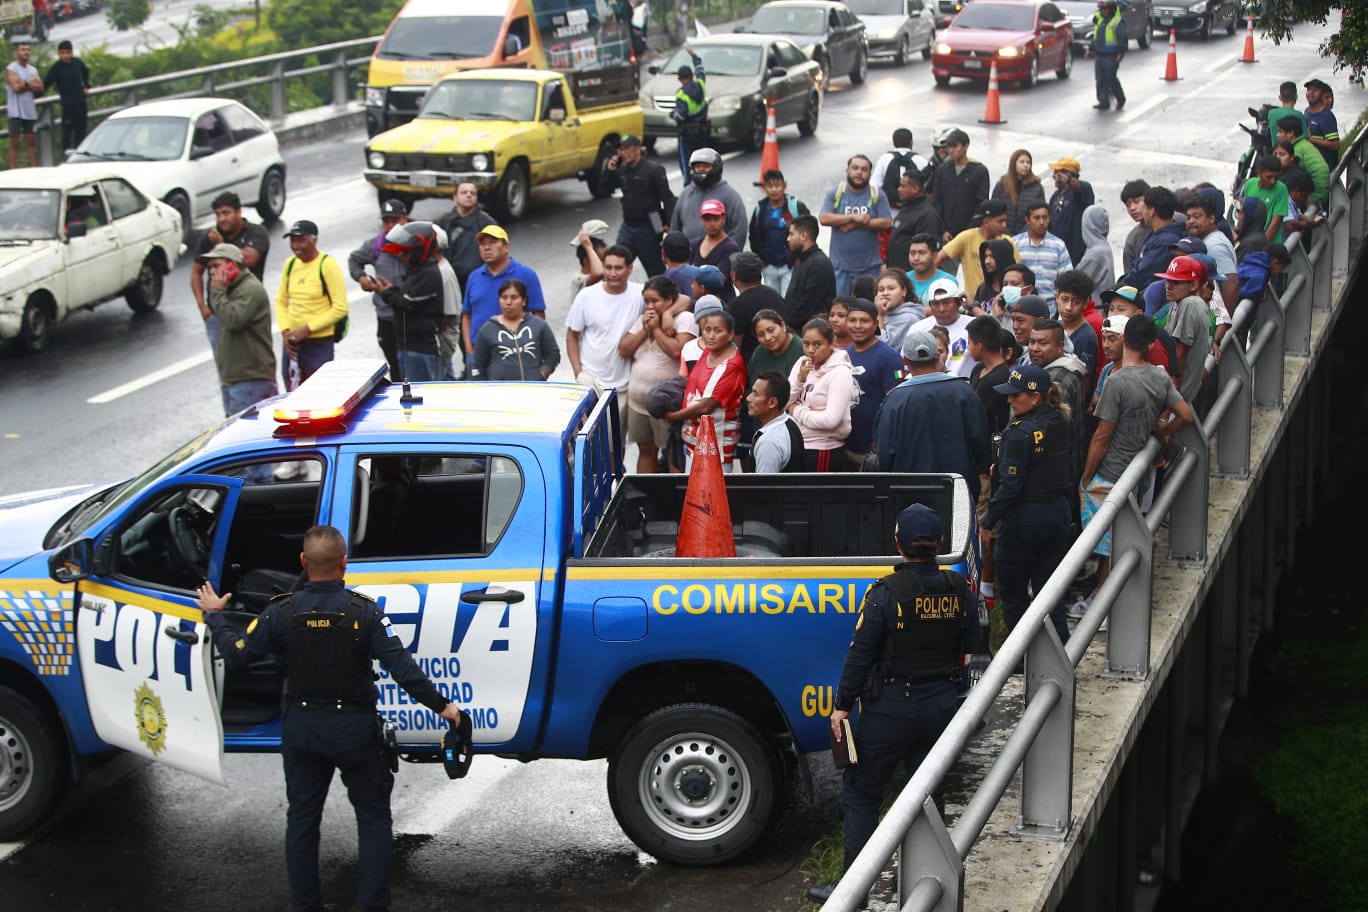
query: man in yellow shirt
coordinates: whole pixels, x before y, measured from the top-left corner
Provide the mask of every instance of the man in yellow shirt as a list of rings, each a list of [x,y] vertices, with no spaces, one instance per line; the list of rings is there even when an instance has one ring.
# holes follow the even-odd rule
[[[1004,238],[1007,229],[1007,215],[1005,202],[997,199],[988,199],[979,205],[976,214],[980,224],[962,231],[943,246],[936,256],[935,267],[940,268],[949,259],[958,260],[964,277],[961,287],[972,296],[985,280],[979,252],[984,243],[1003,237],[1011,246],[1015,259],[1019,261],[1019,252],[1010,238]],[[999,270],[1009,264],[998,264]]]
[[[334,357],[334,344],[345,335],[348,306],[344,272],[337,260],[319,251],[317,245],[318,227],[313,221],[301,220],[294,223],[286,235],[293,253],[284,265],[275,302],[276,319],[281,331],[284,345],[283,367],[286,390],[293,389]]]

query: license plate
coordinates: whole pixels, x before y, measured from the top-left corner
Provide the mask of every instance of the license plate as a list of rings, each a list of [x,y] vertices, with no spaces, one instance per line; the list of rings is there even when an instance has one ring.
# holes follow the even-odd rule
[[[434,188],[437,182],[435,174],[414,173],[411,179],[411,185],[415,187],[426,188]]]
[[[1160,17],[1159,21],[1161,25],[1173,25],[1173,17]]]
[[[966,69],[983,69],[982,61],[970,59],[963,62]]]

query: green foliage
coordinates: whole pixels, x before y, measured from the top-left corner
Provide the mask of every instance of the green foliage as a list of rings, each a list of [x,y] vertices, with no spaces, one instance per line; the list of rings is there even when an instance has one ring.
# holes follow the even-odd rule
[[[1320,55],[1333,60],[1335,70],[1362,68],[1368,65],[1368,4],[1360,0],[1244,0],[1244,9],[1255,15],[1262,34],[1279,44],[1292,40],[1293,23],[1302,21],[1324,24],[1333,18],[1339,20],[1339,29],[1319,46]]]
[[[271,0],[265,16],[267,25],[278,35],[286,47],[306,47],[380,34],[384,31],[403,4],[403,0]]]
[[[799,870],[812,885],[821,885],[835,883],[843,873],[845,854],[842,824],[840,817],[834,817],[826,833],[820,837],[810,850],[808,856],[801,862]]]
[[[150,7],[149,0],[111,0],[106,11],[106,19],[115,30],[122,32],[141,26],[146,20],[150,14]]]

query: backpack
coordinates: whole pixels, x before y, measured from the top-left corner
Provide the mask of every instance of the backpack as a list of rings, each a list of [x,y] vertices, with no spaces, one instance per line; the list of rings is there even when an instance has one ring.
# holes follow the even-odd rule
[[[911,150],[896,149],[890,151],[893,157],[886,169],[881,189],[888,200],[897,200],[899,196],[898,190],[902,174],[906,172],[923,173],[915,164],[914,157],[915,153]]]
[[[786,195],[786,201],[787,207],[790,217],[790,221],[794,218],[799,217],[798,204],[797,198],[791,195]],[[762,213],[762,207],[769,208],[767,199],[756,203],[753,213],[752,218],[758,218]]]
[[[344,317],[334,324],[333,337],[334,343],[343,341],[346,337],[349,330],[349,315]],[[322,253],[319,258],[319,280],[325,297],[329,296],[327,285],[323,273],[323,262],[329,258],[326,253]],[[291,256],[287,262],[285,273],[285,278],[287,285],[293,266],[299,259],[295,256]]]

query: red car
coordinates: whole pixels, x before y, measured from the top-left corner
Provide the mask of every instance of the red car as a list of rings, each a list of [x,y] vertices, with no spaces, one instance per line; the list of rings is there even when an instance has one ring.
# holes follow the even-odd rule
[[[996,60],[1000,79],[1034,86],[1042,70],[1053,70],[1060,79],[1069,78],[1073,63],[1072,41],[1074,32],[1067,16],[1053,3],[1046,0],[973,0],[958,14],[933,47],[932,71],[937,84],[945,87],[953,77],[988,80],[992,61]]]

